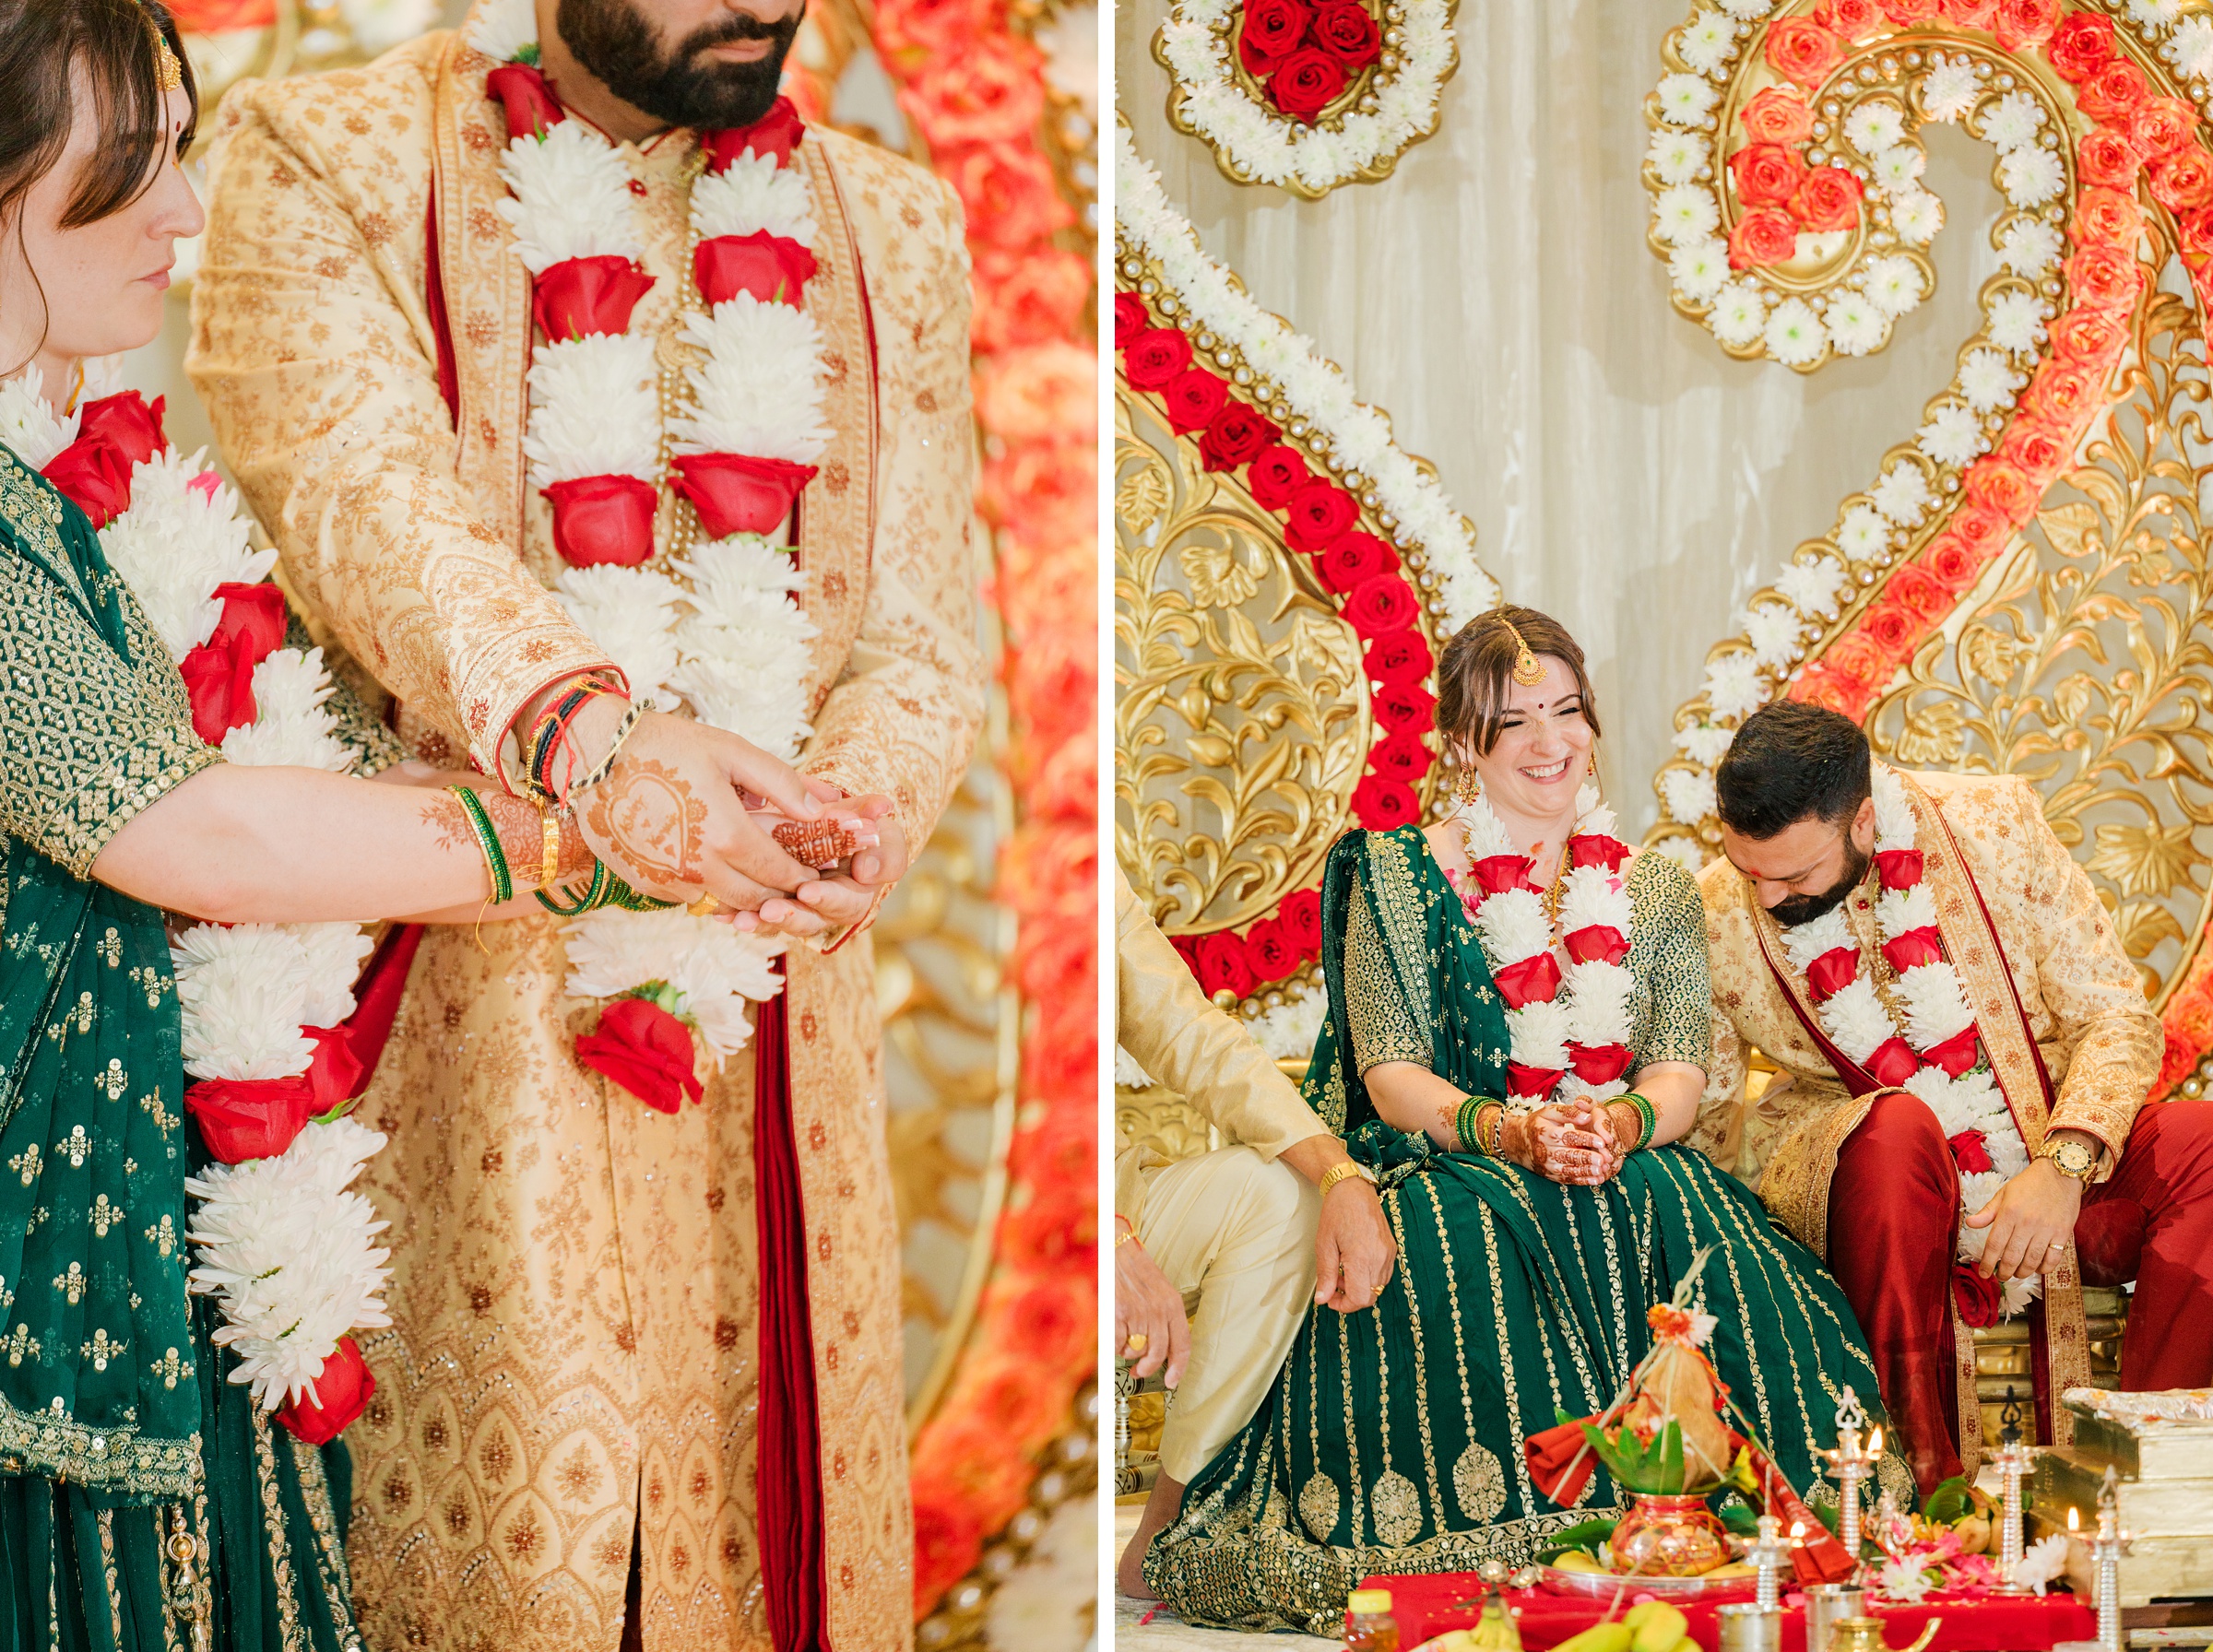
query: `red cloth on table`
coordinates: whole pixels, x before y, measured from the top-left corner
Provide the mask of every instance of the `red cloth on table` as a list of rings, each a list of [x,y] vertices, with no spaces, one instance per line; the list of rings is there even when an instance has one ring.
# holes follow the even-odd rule
[[[1917,1607],[1876,1605],[1872,1614],[1886,1620],[1886,1641],[1899,1646],[1910,1644],[1931,1616],[1943,1620],[1929,1652],[2046,1652],[2060,1641],[2094,1638],[2095,1615],[2070,1595],[2055,1594],[2042,1598],[1937,1600]],[[1361,1587],[1389,1589],[1402,1646],[1411,1650],[1426,1640],[1455,1628],[1473,1628],[1480,1617],[1483,1584],[1474,1573],[1402,1575],[1376,1575],[1364,1579]],[[1517,1623],[1526,1652],[1544,1652],[1594,1624],[1604,1615],[1604,1602],[1534,1590],[1509,1592],[1509,1605],[1520,1610]],[[1693,1604],[1683,1607],[1690,1636],[1707,1652],[1719,1652],[1717,1607]],[[1805,1652],[1805,1613],[1787,1609],[1783,1618],[1781,1652]],[[1623,1599],[1624,1610],[1638,1598],[1634,1590]]]
[[[1829,1197],[1828,1263],[1868,1339],[1888,1417],[1923,1492],[1961,1470],[1951,1384],[1955,1349],[1948,1292],[1960,1215],[1958,1174],[1941,1126],[1918,1097],[1883,1093],[1840,1150]],[[2114,1174],[2087,1189],[2075,1236],[2086,1283],[2102,1287],[2137,1280],[2123,1351],[2121,1385],[2129,1391],[2213,1385],[2213,1103],[2183,1101],[2148,1104],[2140,1111]]]
[[[782,1652],[827,1652],[826,1574],[820,1442],[805,1245],[805,1218],[794,1134],[788,1064],[787,995],[781,992],[756,1009],[755,1165],[761,1306],[759,1346],[761,1377],[758,1422],[757,1516],[763,1553],[763,1587],[775,1644]]]

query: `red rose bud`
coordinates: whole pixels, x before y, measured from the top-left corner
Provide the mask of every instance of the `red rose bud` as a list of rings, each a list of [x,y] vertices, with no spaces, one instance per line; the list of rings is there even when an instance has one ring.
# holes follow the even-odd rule
[[[1378,537],[1365,533],[1345,533],[1337,537],[1315,560],[1315,568],[1325,585],[1333,592],[1347,596],[1367,579],[1396,571],[1396,555]]]
[[[1954,1300],[1962,1321],[1971,1328],[1986,1328],[1997,1323],[2002,1298],[2002,1283],[1994,1278],[1983,1279],[1970,1264],[1956,1262],[1952,1271],[1952,1288]]]
[[[803,141],[806,126],[789,98],[779,96],[763,119],[750,126],[712,131],[706,134],[703,144],[708,158],[708,170],[718,174],[749,151],[758,155],[772,156],[778,167],[788,166],[793,150]]]
[[[818,272],[818,263],[811,251],[796,241],[762,230],[744,236],[719,236],[700,242],[693,254],[693,274],[702,296],[710,306],[728,301],[740,291],[749,292],[760,302],[780,302],[797,307],[801,302],[805,283]]]
[[[1190,368],[1177,375],[1160,391],[1170,426],[1180,435],[1204,430],[1225,407],[1228,397],[1228,384],[1217,375],[1201,368]]]
[[[1509,1009],[1518,1009],[1532,1002],[1550,1002],[1556,997],[1562,981],[1562,974],[1556,961],[1549,951],[1544,951],[1494,972],[1494,982]]]
[[[1961,1174],[1981,1174],[1992,1172],[1994,1168],[1987,1150],[1987,1137],[1981,1129],[1970,1129],[1947,1138],[1947,1144],[1956,1165]]]
[[[1201,938],[1199,944],[1197,975],[1202,989],[1210,997],[1225,990],[1241,998],[1249,995],[1257,985],[1243,940],[1223,931]]]
[[[1285,509],[1294,494],[1309,480],[1309,472],[1300,454],[1289,446],[1278,443],[1264,450],[1249,464],[1248,489],[1257,503],[1272,512]]]
[[[1517,855],[1497,855],[1477,859],[1470,869],[1485,896],[1515,889],[1541,892],[1530,879],[1534,860]]]
[[[1562,942],[1571,960],[1579,963],[1597,962],[1607,964],[1618,964],[1627,956],[1630,947],[1629,940],[1611,926],[1592,925],[1564,935]]]
[[[1899,1088],[1919,1070],[1922,1063],[1903,1039],[1894,1035],[1876,1048],[1864,1064],[1865,1069],[1877,1083],[1887,1088]]]
[[[313,1116],[320,1117],[358,1096],[365,1087],[363,1065],[354,1052],[349,1030],[342,1028],[302,1028],[303,1033],[316,1042],[316,1051],[305,1077],[312,1095]]]
[[[1348,81],[1344,66],[1330,54],[1312,47],[1303,47],[1284,58],[1266,84],[1267,94],[1280,112],[1310,125],[1327,107],[1343,94]]]
[[[131,390],[86,403],[79,419],[78,439],[103,442],[122,452],[134,465],[148,461],[169,445],[163,431],[165,397],[157,397],[149,407],[139,392]]]
[[[1566,1069],[1541,1069],[1509,1061],[1508,1067],[1508,1089],[1509,1095],[1538,1100],[1546,1095],[1564,1075]]]
[[[215,590],[224,608],[210,639],[188,654],[178,666],[191,702],[195,733],[208,744],[219,744],[231,728],[255,722],[257,710],[252,689],[253,668],[284,642],[286,613],[282,590],[273,584],[246,584],[226,582]]]
[[[1621,1077],[1629,1068],[1634,1058],[1634,1052],[1627,1045],[1614,1044],[1594,1046],[1570,1043],[1568,1046],[1571,1069],[1581,1081],[1596,1086],[1609,1083]]]
[[[290,1146],[314,1113],[313,1091],[305,1075],[264,1080],[201,1080],[185,1089],[183,1109],[195,1120],[211,1158],[230,1165],[280,1155]]]
[[[79,438],[43,466],[44,478],[83,512],[97,531],[129,507],[132,462],[124,452],[111,442]]]
[[[303,1395],[281,1408],[277,1414],[278,1422],[301,1441],[313,1446],[327,1445],[362,1414],[377,1386],[351,1336],[341,1337],[314,1382],[314,1396]]]
[[[1142,300],[1135,293],[1122,292],[1116,295],[1114,305],[1114,327],[1117,348],[1127,348],[1130,343],[1150,324],[1148,313]]]
[[[1280,438],[1278,426],[1249,406],[1232,402],[1223,407],[1207,427],[1200,442],[1203,467],[1210,471],[1228,471],[1247,463]]]
[[[1568,838],[1567,845],[1570,867],[1578,868],[1595,866],[1603,867],[1610,872],[1616,872],[1632,853],[1629,845],[1617,838],[1605,834],[1575,834]]]
[[[1925,926],[1902,933],[1883,945],[1883,953],[1894,970],[1901,974],[1910,969],[1942,961],[1944,955],[1940,932],[1935,926]]]
[[[1809,991],[1817,1003],[1825,1000],[1850,984],[1858,973],[1859,954],[1855,948],[1838,947],[1819,955],[1809,965],[1807,973]]]
[[[511,63],[493,69],[486,78],[486,95],[499,100],[504,111],[509,141],[525,136],[541,136],[550,127],[566,118],[543,72],[535,65]]]
[[[1427,728],[1435,704],[1434,697],[1412,683],[1385,684],[1375,695],[1372,703],[1377,722],[1387,730]]]
[[[1278,917],[1287,937],[1304,957],[1311,957],[1318,951],[1321,934],[1320,894],[1318,891],[1308,889],[1295,891],[1284,899],[1278,909]]]
[[[1298,487],[1286,503],[1287,523],[1286,540],[1292,549],[1308,556],[1320,556],[1354,525],[1358,516],[1358,505],[1350,494],[1324,480],[1313,479]]]
[[[1367,644],[1363,664],[1370,680],[1389,684],[1418,685],[1433,667],[1433,657],[1426,641],[1418,631],[1411,630],[1378,636]],[[1347,540],[1366,536],[1347,536]]]
[[[1959,1032],[1925,1051],[1923,1057],[1927,1063],[1940,1068],[1953,1078],[1959,1078],[1974,1068],[1979,1058],[1978,1040],[1975,1027],[1971,1024]]]
[[[1881,884],[1886,891],[1898,891],[1910,888],[1920,881],[1923,875],[1923,853],[1918,850],[1878,851],[1875,857]]]
[[[1369,774],[1355,786],[1351,802],[1355,817],[1367,830],[1389,832],[1415,821],[1419,812],[1418,799],[1413,788],[1403,782],[1384,775]]]
[[[696,1059],[691,1032],[677,1017],[645,998],[623,997],[608,1004],[594,1032],[575,1041],[577,1060],[664,1114],[678,1114],[684,1101],[699,1102],[704,1090],[695,1072]]]
[[[548,341],[563,341],[594,335],[618,336],[628,328],[635,304],[654,286],[654,279],[632,260],[613,254],[563,260],[549,267],[534,280],[531,298],[533,319]]]
[[[676,490],[692,503],[709,538],[721,538],[736,533],[770,534],[787,517],[795,500],[817,473],[817,467],[775,459],[725,454],[685,454],[673,461]]]
[[[566,562],[577,566],[603,565],[640,566],[653,554],[653,525],[658,504],[657,490],[641,478],[625,475],[605,475],[557,482],[541,490],[552,508],[555,547]]]
[[[1177,328],[1148,328],[1130,342],[1124,350],[1124,376],[1134,388],[1157,392],[1190,365],[1191,348],[1189,339]]]

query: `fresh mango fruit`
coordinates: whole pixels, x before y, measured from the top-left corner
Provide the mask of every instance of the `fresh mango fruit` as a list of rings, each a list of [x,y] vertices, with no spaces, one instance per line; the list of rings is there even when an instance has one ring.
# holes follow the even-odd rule
[[[1551,1563],[1558,1570],[1579,1573],[1604,1573],[1609,1569],[1587,1553],[1578,1551],[1570,1551],[1562,1554]]]
[[[1625,1621],[1615,1621],[1598,1623],[1560,1644],[1555,1652],[1630,1652],[1632,1631]]]
[[[1632,1652],[1671,1652],[1685,1636],[1687,1629],[1687,1619],[1677,1609],[1663,1602],[1648,1602],[1651,1610],[1633,1630]]]
[[[1701,1652],[1698,1643],[1693,1638],[1686,1636],[1673,1648],[1673,1652]]]

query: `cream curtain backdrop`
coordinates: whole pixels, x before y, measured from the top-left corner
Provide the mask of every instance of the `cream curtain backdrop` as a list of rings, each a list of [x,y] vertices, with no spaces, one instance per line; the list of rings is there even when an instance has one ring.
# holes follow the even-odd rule
[[[1606,730],[1600,755],[1607,793],[1639,834],[1658,814],[1650,779],[1670,752],[1675,707],[1702,688],[1704,656],[1801,541],[1829,529],[1843,496],[1874,483],[1883,450],[1912,434],[1981,319],[1974,294],[1998,266],[1988,234],[2001,202],[1989,178],[1990,152],[1952,125],[1926,126],[1927,184],[1946,204],[1948,222],[1931,250],[1939,275],[1935,295],[1899,323],[1887,349],[1804,376],[1776,363],[1732,361],[1703,328],[1672,311],[1664,265],[1648,251],[1644,100],[1662,76],[1662,38],[1691,15],[1690,0],[1462,0],[1455,25],[1461,67],[1443,90],[1440,126],[1380,183],[1341,187],[1316,204],[1223,178],[1207,146],[1167,124],[1168,76],[1151,51],[1167,0],[1128,0],[1116,7],[1117,97],[1138,147],[1211,254],[1348,374],[1355,395],[1391,415],[1398,445],[1436,463],[1448,496],[1476,524],[1476,554],[1508,596],[1560,618],[1588,650]]]

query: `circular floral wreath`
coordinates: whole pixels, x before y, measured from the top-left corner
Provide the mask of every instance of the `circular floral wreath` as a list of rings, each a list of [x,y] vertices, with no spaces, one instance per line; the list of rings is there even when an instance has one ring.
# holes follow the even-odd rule
[[[1457,0],[1178,0],[1155,38],[1154,53],[1171,75],[1168,117],[1178,129],[1210,145],[1224,174],[1238,183],[1271,183],[1304,198],[1316,200],[1342,183],[1379,180],[1391,174],[1401,153],[1436,130],[1442,88],[1458,65],[1451,19]]]

